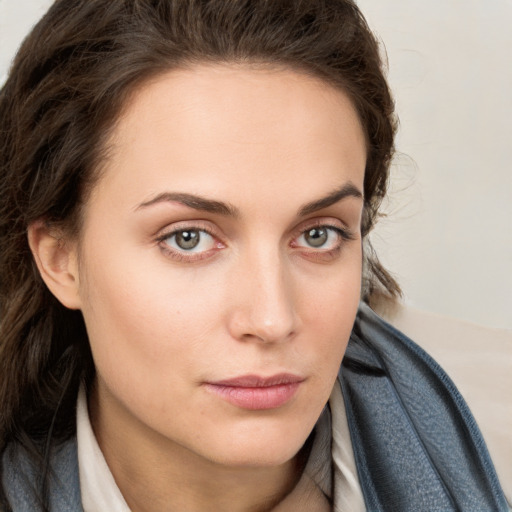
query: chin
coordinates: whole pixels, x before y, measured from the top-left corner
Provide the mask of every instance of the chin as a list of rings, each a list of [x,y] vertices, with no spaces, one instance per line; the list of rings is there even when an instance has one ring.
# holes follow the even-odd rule
[[[271,427],[263,425],[253,429],[246,428],[242,431],[227,433],[225,437],[215,440],[208,444],[208,453],[207,458],[222,465],[234,467],[275,467],[287,463],[297,455],[307,440],[314,426],[296,425],[283,425]]]
[[[264,468],[277,467],[286,464],[298,454],[304,443],[289,447],[281,447],[278,449],[259,446],[257,450],[246,446],[242,447],[238,450],[229,449],[218,457],[215,457],[214,461],[226,467],[249,468]]]

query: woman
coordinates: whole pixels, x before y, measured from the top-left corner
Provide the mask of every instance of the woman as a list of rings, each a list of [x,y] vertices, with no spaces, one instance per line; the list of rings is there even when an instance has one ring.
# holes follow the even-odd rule
[[[506,504],[482,439],[464,402],[436,364],[414,345],[383,322],[358,300],[398,295],[399,287],[379,264],[366,241],[384,194],[395,129],[392,100],[382,72],[377,45],[357,8],[350,1],[284,2],[58,0],[22,46],[0,98],[1,146],[1,421],[3,505],[7,510],[467,510],[506,510]],[[423,413],[426,399],[433,410]]]

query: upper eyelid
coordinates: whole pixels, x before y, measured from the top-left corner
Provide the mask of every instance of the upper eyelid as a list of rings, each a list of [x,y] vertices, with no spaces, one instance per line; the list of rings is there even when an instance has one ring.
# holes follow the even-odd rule
[[[331,217],[321,217],[307,220],[300,223],[293,231],[293,236],[295,237],[299,236],[304,233],[310,229],[317,227],[325,227],[330,228],[341,231],[349,235],[354,235],[353,230],[344,222],[338,219]]]
[[[342,220],[342,219],[335,215],[317,215],[300,221],[299,226],[306,226],[311,224],[314,225],[327,225],[335,223],[347,228],[348,230],[348,224]]]
[[[172,224],[161,229],[157,231],[155,237],[157,241],[161,241],[183,231],[192,230],[202,231],[206,233],[215,238],[220,238],[217,232],[206,223],[203,224],[204,221],[181,221]]]

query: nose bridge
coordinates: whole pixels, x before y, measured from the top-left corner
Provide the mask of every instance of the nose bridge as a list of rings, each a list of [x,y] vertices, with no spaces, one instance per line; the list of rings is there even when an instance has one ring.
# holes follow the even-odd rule
[[[244,262],[241,269],[241,276],[236,284],[238,291],[238,300],[233,313],[233,328],[235,336],[240,339],[252,339],[264,342],[278,342],[287,340],[297,329],[297,317],[295,309],[292,276],[287,265],[286,256],[281,254],[278,247],[267,245],[262,245],[256,249],[252,250],[249,257],[243,258]]]

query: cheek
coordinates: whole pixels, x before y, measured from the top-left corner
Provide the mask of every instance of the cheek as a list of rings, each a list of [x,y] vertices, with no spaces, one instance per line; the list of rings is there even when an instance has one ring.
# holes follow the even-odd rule
[[[304,316],[308,323],[315,324],[326,333],[341,332],[350,332],[360,299],[362,268],[362,253],[360,245],[354,245],[351,249],[335,268],[321,274],[319,279],[315,279],[308,275],[303,284],[306,291],[302,294],[303,301],[302,306]]]
[[[307,294],[303,294],[302,313],[302,318],[307,335],[303,340],[307,347],[302,347],[313,354],[318,363],[321,376],[325,376],[329,382],[334,380],[338,372],[341,361],[346,349],[357,311],[360,299],[361,286],[362,252],[355,247],[349,258],[340,265],[339,270],[322,280],[319,286],[309,286]]]
[[[129,267],[142,268],[132,258],[129,265],[120,264],[109,269],[107,265],[88,267],[88,291],[85,301],[84,315],[97,374],[105,389],[145,424],[161,426],[156,430],[162,430],[175,416],[177,410],[186,410],[189,406],[199,411],[202,404],[195,402],[194,387],[199,376],[198,361],[214,360],[215,354],[209,353],[210,347],[202,341],[213,337],[213,316],[212,307],[200,307],[186,292],[186,283],[165,278],[165,274],[154,269],[134,272]]]
[[[164,273],[133,258],[117,259],[115,265],[109,265],[108,259],[104,258],[101,265],[90,264],[85,275],[87,285],[83,294],[83,311],[92,351],[99,372],[112,378],[120,378],[130,373],[135,377],[135,370],[139,379],[147,386],[159,374],[167,375],[167,379],[177,375],[176,367],[186,365],[193,357],[197,338],[209,328],[209,309],[201,308],[203,322],[195,322],[193,313],[197,314],[197,307],[190,294],[184,293],[185,283],[167,281]],[[185,344],[183,337],[189,333]]]

